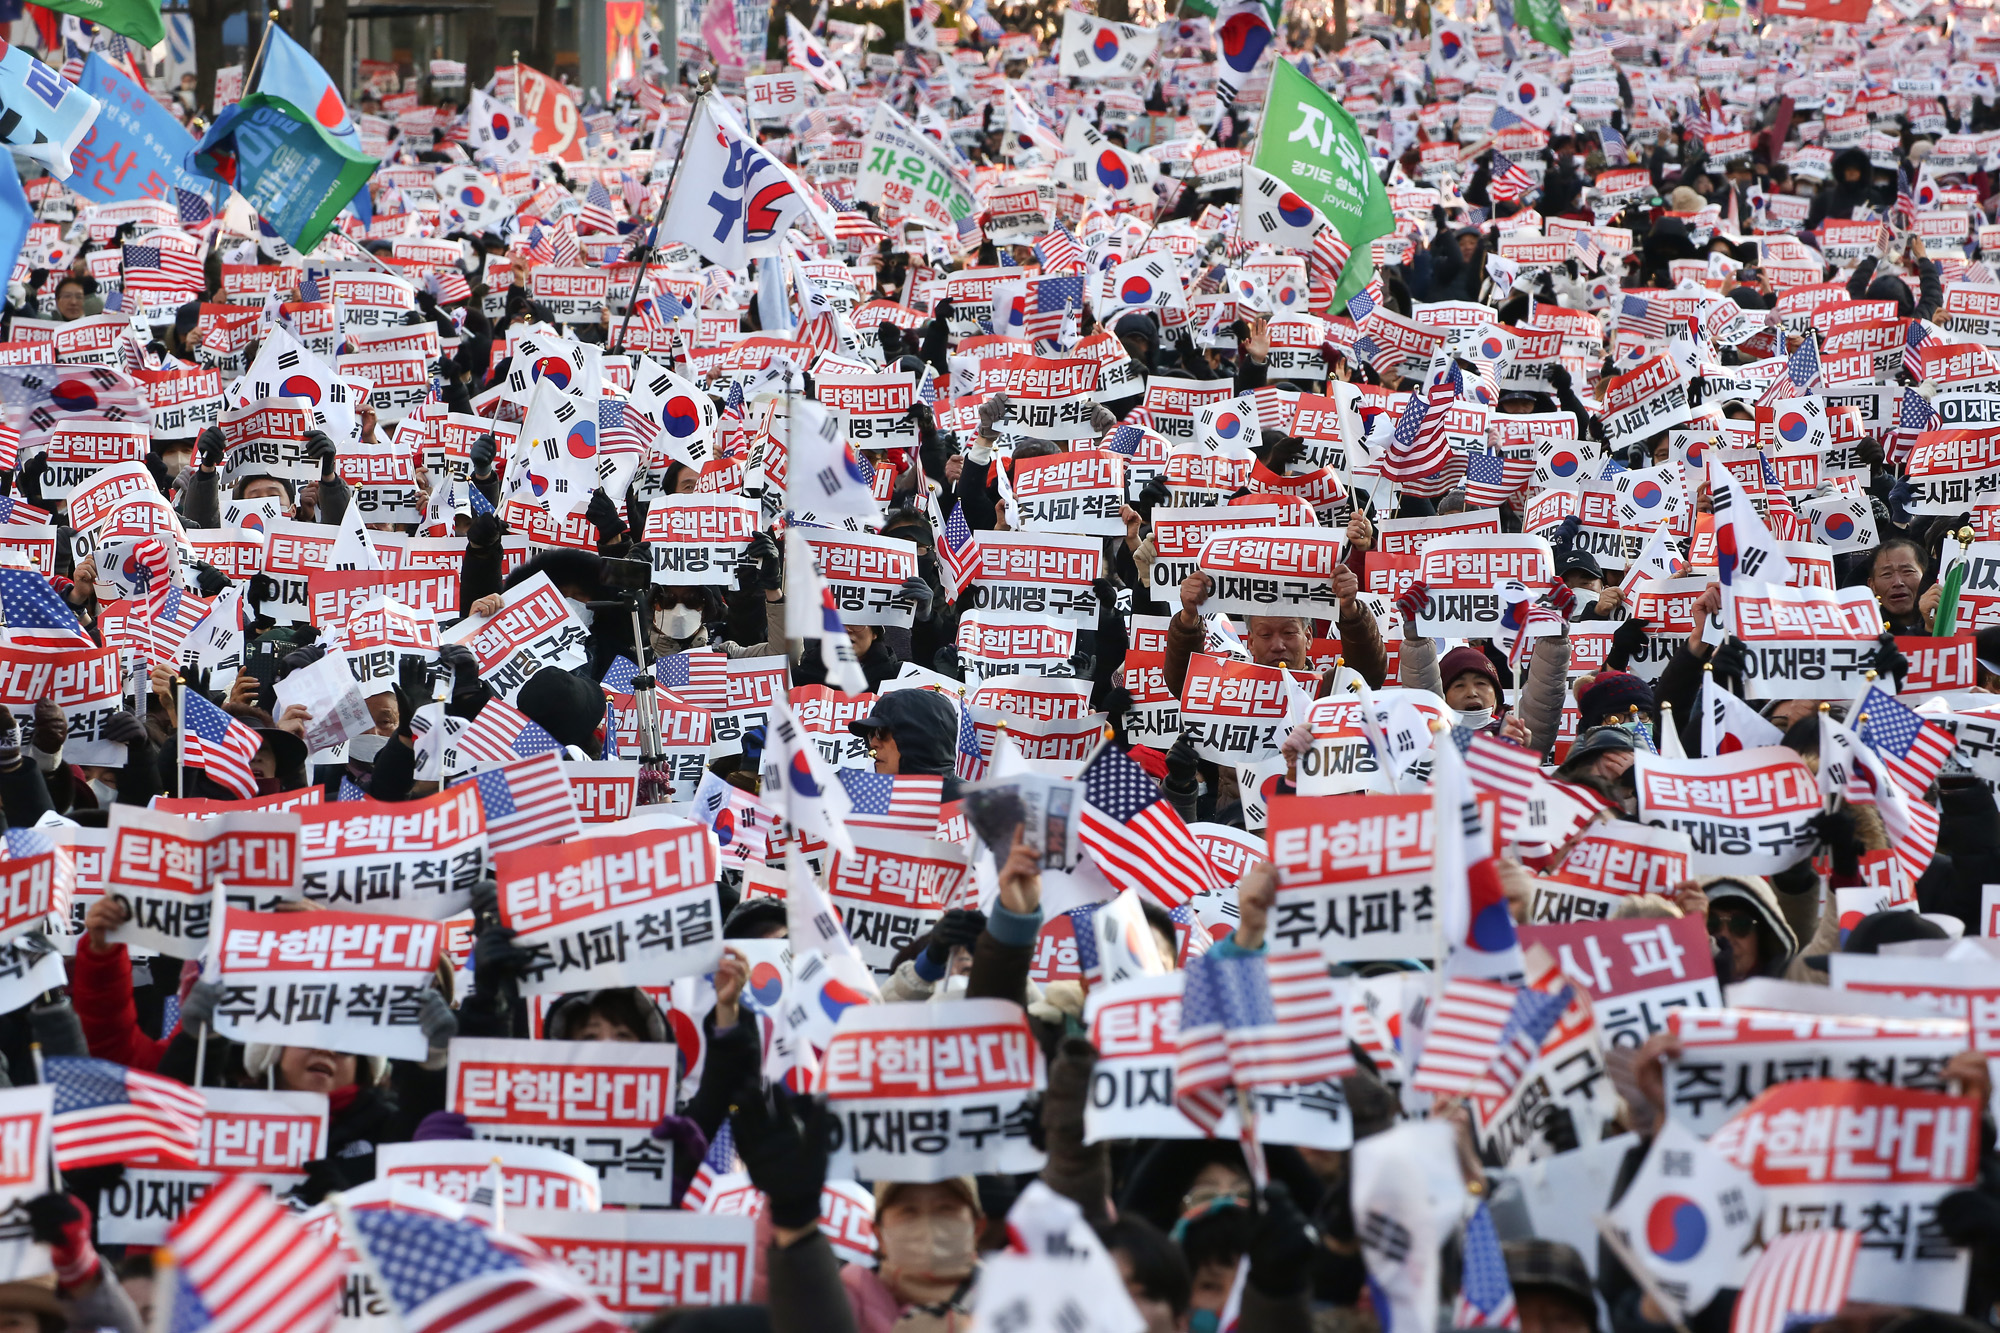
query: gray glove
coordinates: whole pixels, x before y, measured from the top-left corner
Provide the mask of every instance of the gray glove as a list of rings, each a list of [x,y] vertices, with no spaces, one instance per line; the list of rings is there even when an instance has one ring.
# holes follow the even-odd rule
[[[33,1035],[44,1056],[87,1056],[89,1052],[87,1042],[78,1017],[69,999],[64,997],[51,1004],[36,1004],[30,1007],[30,1021]]]
[[[980,436],[990,436],[997,433],[998,425],[1007,418],[1009,406],[1009,398],[1006,393],[994,394],[978,407],[978,428]]]
[[[441,993],[434,988],[427,988],[420,999],[419,1012],[419,1024],[432,1052],[447,1050],[450,1040],[458,1033],[458,1023],[455,1014]]]
[[[212,1028],[216,1007],[224,992],[222,982],[214,979],[201,979],[191,988],[182,1004],[180,1015],[180,1026],[185,1032],[194,1033],[204,1026]]]

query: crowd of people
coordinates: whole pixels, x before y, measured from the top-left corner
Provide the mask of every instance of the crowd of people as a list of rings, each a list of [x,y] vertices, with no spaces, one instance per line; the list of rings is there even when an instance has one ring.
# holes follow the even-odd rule
[[[0,911],[0,1076],[53,1087],[54,1177],[8,1171],[0,1329],[206,1328],[225,1319],[189,1225],[257,1115],[305,1114],[314,1147],[255,1176],[290,1213],[340,1232],[340,1293],[289,1327],[475,1327],[479,1305],[365,1250],[356,1210],[402,1210],[535,1239],[575,1314],[673,1330],[1286,1330],[1502,1326],[1540,1333],[1975,1327],[2000,1319],[2000,1173],[1989,1062],[2000,982],[2000,594],[1996,584],[2000,37],[1985,9],[1922,2],[1464,7],[1318,18],[1245,1],[1144,26],[1070,11],[1047,33],[911,4],[895,59],[868,25],[792,17],[761,64],[692,47],[675,86],[651,43],[633,80],[583,94],[517,65],[457,104],[421,70],[327,82],[345,143],[377,164],[312,220],[252,172],[253,94],[211,122],[122,35],[57,14],[16,22],[0,85],[128,86],[185,125],[181,184],[124,182],[4,126],[27,210],[0,320],[0,866],[47,867],[41,896]],[[315,958],[366,914],[439,934],[427,956],[341,976],[408,977],[400,1029],[277,1004],[244,939]],[[552,1152],[449,1175],[456,1142],[524,1138],[479,1105],[479,1061],[564,1081],[665,1068],[669,1098],[619,1141],[598,1106],[527,1136]],[[142,1074],[207,1096],[198,1147],[85,1154],[74,1119],[162,1096]],[[743,1281],[688,1285],[690,1231],[646,1231],[649,1213],[743,1220]],[[572,1233],[546,1220],[552,1179],[616,1222]]]

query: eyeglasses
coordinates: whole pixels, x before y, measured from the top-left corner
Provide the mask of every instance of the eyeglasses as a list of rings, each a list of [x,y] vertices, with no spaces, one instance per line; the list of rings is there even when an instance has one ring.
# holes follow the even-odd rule
[[[1729,913],[1711,913],[1709,917],[1709,925],[1711,932],[1724,931],[1734,936],[1747,937],[1753,935],[1757,927],[1756,918],[1746,913],[1727,912]]]

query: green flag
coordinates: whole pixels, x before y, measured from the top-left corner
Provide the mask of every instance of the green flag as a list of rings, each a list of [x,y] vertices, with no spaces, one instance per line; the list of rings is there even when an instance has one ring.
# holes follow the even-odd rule
[[[1216,5],[1210,0],[1183,0],[1177,11],[1178,14],[1214,17],[1218,11]]]
[[[135,40],[148,47],[155,46],[167,40],[159,0],[48,0],[44,7],[54,11],[70,14],[90,21],[110,31]]]
[[[1382,180],[1373,165],[1366,140],[1350,113],[1285,59],[1278,59],[1275,66],[1252,165],[1286,183],[1327,217],[1352,252],[1333,297],[1337,313],[1374,273],[1369,243],[1394,231],[1394,217]]]
[[[224,111],[192,153],[188,163],[199,174],[228,184],[243,195],[278,235],[301,252],[311,250],[333,225],[341,209],[362,189],[379,164],[330,133],[307,112],[278,97],[255,91]]]
[[[1566,56],[1571,52],[1572,32],[1557,0],[1519,0],[1516,12],[1518,22],[1531,36]]]

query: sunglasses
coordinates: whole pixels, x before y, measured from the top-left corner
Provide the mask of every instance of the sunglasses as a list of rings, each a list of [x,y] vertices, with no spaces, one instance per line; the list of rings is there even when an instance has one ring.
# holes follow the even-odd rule
[[[1710,913],[1709,924],[1711,932],[1724,931],[1734,936],[1748,937],[1755,933],[1757,926],[1756,918],[1748,914],[1738,913]]]

